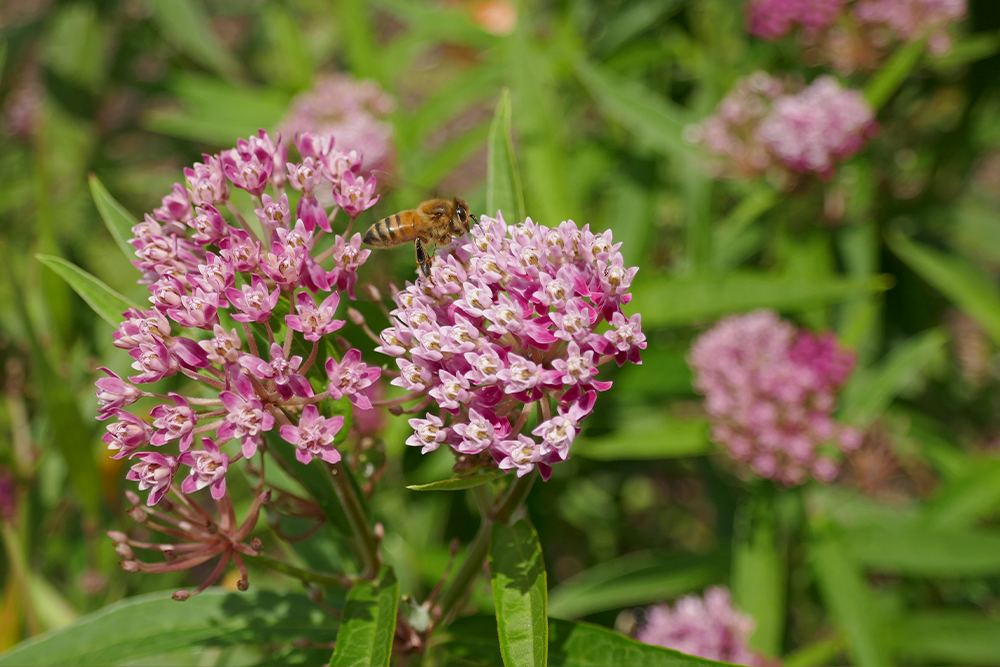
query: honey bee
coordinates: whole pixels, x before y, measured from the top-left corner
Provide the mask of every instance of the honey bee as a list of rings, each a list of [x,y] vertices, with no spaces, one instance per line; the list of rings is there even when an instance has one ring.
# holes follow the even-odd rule
[[[460,198],[446,199],[437,198],[423,202],[413,209],[400,212],[382,219],[370,226],[362,240],[366,244],[382,248],[394,247],[410,241],[414,241],[417,263],[425,277],[430,275],[430,260],[425,246],[432,244],[438,245],[448,243],[452,236],[459,236],[468,233],[472,223],[478,224],[476,217],[469,212],[469,207],[466,201]]]

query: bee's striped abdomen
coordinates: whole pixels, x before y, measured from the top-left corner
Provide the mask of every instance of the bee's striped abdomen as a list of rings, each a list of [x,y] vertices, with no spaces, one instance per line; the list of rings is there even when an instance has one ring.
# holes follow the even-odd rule
[[[415,233],[412,222],[412,212],[406,211],[379,220],[368,229],[363,239],[364,243],[378,247],[393,247],[414,239]]]

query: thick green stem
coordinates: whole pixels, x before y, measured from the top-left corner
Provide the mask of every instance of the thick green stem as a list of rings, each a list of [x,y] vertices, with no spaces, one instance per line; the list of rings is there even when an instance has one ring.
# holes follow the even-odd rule
[[[369,524],[360,500],[348,476],[349,472],[342,462],[332,465],[331,479],[338,497],[342,504],[349,523],[354,533],[361,561],[362,569],[364,578],[375,578],[378,573],[380,564],[378,550],[378,542]]]
[[[530,473],[522,477],[517,478],[508,490],[506,494],[492,514],[493,520],[503,523],[507,523],[515,512],[523,503],[527,497],[538,475],[537,468]]]
[[[326,586],[342,588],[351,588],[353,581],[345,574],[334,575],[301,568],[277,560],[265,555],[261,554],[249,560],[269,569],[280,572],[305,582]]]

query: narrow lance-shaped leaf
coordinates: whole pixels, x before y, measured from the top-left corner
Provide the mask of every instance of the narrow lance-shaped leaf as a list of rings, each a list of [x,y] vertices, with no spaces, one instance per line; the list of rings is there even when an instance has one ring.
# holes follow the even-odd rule
[[[978,665],[990,667],[1000,664],[1000,619],[962,610],[939,610],[919,612],[906,615],[894,625],[893,639],[900,654],[916,663],[930,664]]]
[[[786,556],[783,543],[779,536],[774,488],[769,482],[762,481],[757,484],[750,502],[740,507],[736,542],[733,553],[733,570],[732,579],[733,593],[737,606],[752,616],[757,628],[751,638],[751,647],[773,656],[780,654],[785,617],[785,576]]]
[[[122,320],[122,313],[131,308],[139,307],[95,277],[77,266],[59,257],[39,254],[36,258],[66,281],[73,289],[97,314],[114,327],[118,326]]]
[[[118,202],[113,198],[95,174],[91,174],[89,178],[91,192],[95,204],[109,232],[114,239],[116,243],[130,260],[134,258],[134,249],[127,241],[133,237],[132,229],[137,223],[136,219]]]
[[[460,477],[432,482],[424,484],[410,485],[405,488],[416,491],[455,491],[471,489],[501,478],[506,476],[506,473],[502,471],[494,471],[483,474],[477,474],[464,477]]]
[[[527,520],[522,519],[512,526],[499,523],[494,524],[489,558],[501,650],[505,667],[536,666],[547,664],[548,639],[546,574],[540,545],[536,532]]]
[[[911,72],[918,63],[926,48],[924,39],[901,45],[872,78],[865,89],[865,96],[871,106],[877,110],[887,102]]]
[[[513,148],[511,129],[511,109],[510,92],[504,88],[489,130],[488,147],[486,202],[486,215],[495,216],[498,210],[503,212],[506,220],[512,223],[524,220],[525,214],[525,207],[519,172]]]
[[[235,58],[223,47],[209,27],[209,19],[202,6],[197,0],[145,0],[153,10],[154,19],[168,40],[178,49],[191,58],[226,78],[233,79],[239,77],[240,67]]]
[[[377,581],[359,583],[348,593],[341,628],[337,635],[334,653],[330,665],[334,667],[388,667],[396,625],[399,596],[399,585],[391,567],[383,566]]]

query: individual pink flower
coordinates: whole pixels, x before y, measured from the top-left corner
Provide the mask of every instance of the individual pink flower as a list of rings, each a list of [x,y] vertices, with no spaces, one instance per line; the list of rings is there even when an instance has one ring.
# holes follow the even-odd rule
[[[331,288],[340,291],[347,291],[351,299],[355,300],[354,287],[358,280],[357,271],[360,266],[364,264],[371,253],[370,249],[361,250],[362,236],[356,232],[349,242],[339,235],[335,237],[332,257],[336,265],[331,274]]]
[[[301,365],[303,359],[299,356],[293,356],[286,359],[282,348],[278,343],[273,343],[270,348],[270,360],[266,362],[259,358],[252,355],[243,355],[240,359],[241,366],[258,379],[275,381],[275,387],[282,399],[287,400],[294,396],[309,397],[313,395],[313,390],[307,379],[302,375],[296,372]]]
[[[255,209],[255,213],[263,226],[269,231],[273,232],[281,228],[287,228],[290,224],[291,216],[287,194],[283,194],[276,200],[269,195],[265,193],[262,197],[263,208]]]
[[[232,319],[239,322],[264,322],[270,319],[271,315],[280,297],[280,288],[275,288],[270,294],[262,277],[257,274],[253,274],[250,285],[242,285],[240,289],[233,287],[226,289],[226,295],[233,307],[239,311],[231,315]]]
[[[636,364],[641,364],[640,351],[646,349],[646,338],[641,329],[641,313],[636,313],[630,318],[626,318],[622,313],[616,313],[612,316],[611,323],[612,328],[604,333],[604,337],[611,343],[615,350],[615,359],[618,365],[622,366],[626,361]]]
[[[381,374],[381,370],[376,367],[369,366],[362,362],[360,349],[352,348],[345,354],[339,363],[333,357],[326,360],[326,371],[330,381],[328,388],[332,398],[337,399],[347,395],[353,405],[364,410],[372,409],[372,404],[363,390],[377,380]]]
[[[139,490],[151,490],[146,503],[150,506],[156,506],[169,488],[178,467],[178,463],[176,458],[155,452],[143,452],[136,455],[139,459],[138,463],[134,464],[126,475],[126,479],[138,482]]]
[[[360,176],[345,175],[343,179],[334,187],[334,199],[339,207],[351,218],[357,217],[361,213],[375,205],[379,200],[381,195],[375,195],[376,182],[374,176],[369,176],[367,180]]]
[[[184,398],[172,391],[169,395],[174,403],[173,407],[162,404],[155,406],[149,414],[154,418],[153,427],[159,429],[150,440],[151,445],[160,446],[179,438],[179,448],[182,453],[189,448],[193,440],[193,431],[197,423],[197,415]]]
[[[172,187],[171,193],[163,198],[161,207],[154,210],[153,214],[156,219],[165,222],[187,222],[193,217],[191,203],[189,199],[187,191],[181,183],[174,183]]]
[[[120,459],[131,454],[139,448],[149,443],[153,433],[153,429],[148,422],[124,410],[117,409],[112,412],[119,421],[108,425],[107,432],[101,439],[108,445],[109,450],[117,452],[112,458]]]
[[[228,235],[220,242],[221,256],[231,262],[235,271],[242,273],[249,273],[258,267],[261,247],[259,242],[252,239],[246,231],[239,229],[232,229]]]
[[[456,446],[456,450],[464,454],[476,454],[487,449],[496,443],[498,437],[503,438],[509,434],[509,424],[504,420],[506,429],[502,429],[498,432],[497,424],[474,408],[470,408],[468,422],[456,424],[453,429],[455,433],[462,440]]]
[[[196,215],[188,223],[195,232],[191,239],[203,245],[217,244],[229,234],[230,228],[214,205],[206,202],[196,208]]]
[[[333,319],[339,304],[339,294],[334,292],[317,306],[314,298],[307,292],[299,292],[296,296],[296,308],[297,314],[285,316],[286,325],[295,331],[303,333],[305,339],[309,341],[317,341],[323,336],[338,330],[347,323],[342,320]]]
[[[448,429],[444,428],[442,420],[433,414],[428,414],[425,419],[414,418],[407,421],[414,430],[413,434],[406,439],[405,444],[411,446],[421,447],[421,453],[426,454],[438,449],[448,436]]]
[[[237,144],[237,148],[222,152],[220,159],[224,173],[230,180],[235,187],[245,190],[253,195],[258,196],[262,195],[270,177],[274,164],[273,160],[274,148],[264,131],[260,130],[259,137],[253,137],[248,141],[241,138]]]
[[[178,361],[169,351],[162,341],[156,340],[149,342],[143,342],[130,350],[130,354],[135,360],[131,366],[140,373],[129,377],[130,380],[139,384],[154,382],[177,373],[181,367]]]
[[[242,395],[229,391],[224,391],[219,394],[227,413],[225,420],[218,428],[217,437],[220,441],[226,441],[236,437],[241,440],[243,454],[247,459],[255,454],[262,433],[272,430],[274,423],[274,417],[263,409],[263,405],[254,395],[247,393]]]
[[[213,329],[214,337],[199,342],[199,346],[206,352],[209,360],[214,364],[225,366],[234,364],[239,361],[242,340],[235,328],[227,333],[222,326],[217,324]]]
[[[203,437],[201,441],[203,449],[184,451],[179,458],[179,463],[190,467],[189,476],[181,483],[181,490],[188,495],[209,486],[211,497],[217,500],[222,498],[226,491],[226,475],[230,463],[228,454],[221,452],[219,448],[211,438]]]
[[[142,393],[139,389],[105,367],[98,368],[110,377],[98,379],[95,383],[97,387],[97,396],[99,408],[99,414],[98,419],[103,420],[113,416],[116,410],[124,408],[138,400]]]
[[[339,462],[342,458],[340,453],[333,444],[335,437],[344,425],[344,417],[339,415],[329,418],[321,416],[315,405],[309,404],[303,410],[297,425],[283,424],[280,429],[280,434],[283,439],[296,446],[296,458],[301,464],[308,465],[315,456],[331,464]]]
[[[225,203],[229,197],[229,190],[228,185],[219,156],[213,155],[203,155],[204,163],[195,163],[192,167],[184,169],[185,178],[191,193],[191,201],[195,206],[208,205],[214,206]]]

